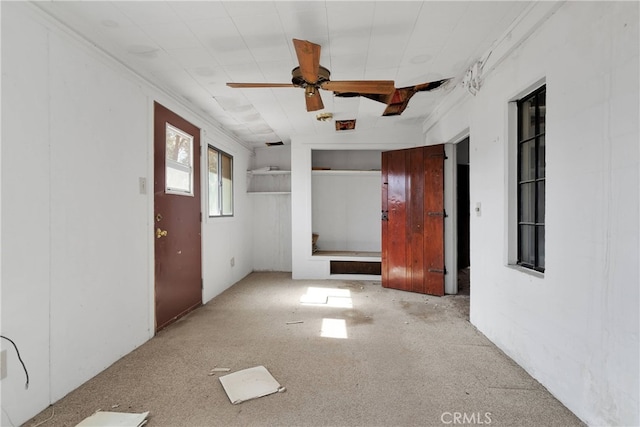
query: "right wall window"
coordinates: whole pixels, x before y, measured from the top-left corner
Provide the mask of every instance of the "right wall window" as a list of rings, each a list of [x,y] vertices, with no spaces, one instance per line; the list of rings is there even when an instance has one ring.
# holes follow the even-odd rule
[[[518,246],[517,263],[521,266],[543,272],[545,268],[545,126],[546,104],[546,85],[517,101],[518,117],[518,160],[517,183],[518,207],[517,211],[518,231]]]

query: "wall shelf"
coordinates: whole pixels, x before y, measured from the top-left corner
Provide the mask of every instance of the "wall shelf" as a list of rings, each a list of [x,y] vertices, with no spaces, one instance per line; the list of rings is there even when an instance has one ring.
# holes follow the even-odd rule
[[[291,193],[292,192],[281,191],[283,192],[276,191],[270,192],[272,191],[263,191],[265,192],[257,191],[248,191],[247,194],[250,195],[290,195]]]
[[[249,175],[290,175],[292,171],[288,170],[257,170],[253,171],[247,171],[248,176]]]
[[[255,170],[253,171],[247,171],[247,194],[290,194],[291,184],[291,170]]]
[[[312,170],[312,175],[352,175],[373,176],[377,176],[381,175],[381,170]]]

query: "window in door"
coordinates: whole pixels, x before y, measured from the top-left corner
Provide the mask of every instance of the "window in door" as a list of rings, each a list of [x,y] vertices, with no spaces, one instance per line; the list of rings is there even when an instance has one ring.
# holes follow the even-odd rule
[[[193,136],[186,133],[166,122],[166,142],[165,146],[166,148],[165,165],[166,169],[165,188],[166,193],[193,196],[193,144],[194,140]]]
[[[517,101],[518,117],[518,150],[517,193],[518,253],[517,263],[521,266],[543,272],[545,268],[545,129],[546,103],[546,85]]]
[[[208,150],[208,208],[210,217],[233,216],[233,157],[209,145]]]

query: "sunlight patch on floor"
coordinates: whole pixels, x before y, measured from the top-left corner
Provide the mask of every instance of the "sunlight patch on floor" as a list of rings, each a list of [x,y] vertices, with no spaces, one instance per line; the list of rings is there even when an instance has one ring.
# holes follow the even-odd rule
[[[329,288],[309,287],[308,286],[306,294],[301,296],[300,303],[304,305],[317,305],[342,308],[353,308],[351,293],[348,289]]]
[[[321,333],[321,337],[343,339],[347,339],[346,321],[343,319],[339,319],[323,318],[322,323]]]

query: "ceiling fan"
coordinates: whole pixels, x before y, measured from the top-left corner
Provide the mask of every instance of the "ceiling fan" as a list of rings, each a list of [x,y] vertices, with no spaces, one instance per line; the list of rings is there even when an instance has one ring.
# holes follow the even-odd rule
[[[321,46],[305,40],[292,39],[298,60],[299,66],[292,70],[292,83],[227,83],[228,86],[235,88],[264,88],[287,87],[300,87],[304,89],[307,111],[316,111],[325,108],[318,89],[328,90],[334,92],[384,96],[393,94],[395,90],[394,80],[366,80],[330,81],[330,71],[319,64]]]
[[[431,91],[451,79],[445,79],[397,89],[393,80],[364,80],[330,81],[330,71],[319,64],[321,46],[306,40],[292,39],[298,60],[299,66],[292,70],[292,83],[226,83],[231,88],[265,88],[288,87],[299,87],[304,88],[307,112],[324,109],[324,105],[318,89],[333,91],[335,96],[344,97],[362,96],[387,105],[383,116],[399,115],[405,110],[411,97],[419,91]]]

